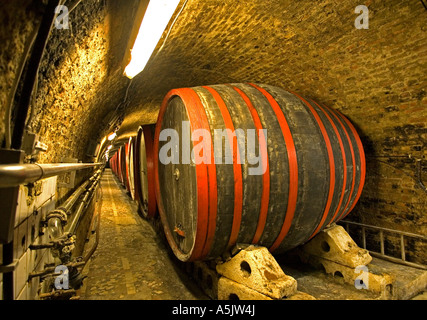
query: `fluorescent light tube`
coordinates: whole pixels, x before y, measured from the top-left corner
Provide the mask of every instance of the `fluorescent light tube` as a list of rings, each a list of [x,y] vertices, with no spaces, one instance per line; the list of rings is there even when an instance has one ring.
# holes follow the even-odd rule
[[[181,0],[150,0],[133,47],[131,51],[131,60],[125,69],[125,75],[131,79],[141,72],[145,67],[170,20],[178,5]]]

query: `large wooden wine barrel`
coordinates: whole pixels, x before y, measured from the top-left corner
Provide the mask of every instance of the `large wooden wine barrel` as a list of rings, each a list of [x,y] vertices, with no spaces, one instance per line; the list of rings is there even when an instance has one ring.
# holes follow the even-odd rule
[[[218,257],[237,243],[257,244],[269,248],[271,252],[280,254],[306,242],[328,225],[343,218],[353,209],[361,194],[365,177],[365,159],[362,144],[354,127],[347,118],[339,112],[309,99],[273,86],[258,84],[230,84],[170,90],[161,107],[155,132],[154,146],[156,194],[160,215],[168,242],[176,256],[184,262]],[[191,158],[187,153],[192,150]]]
[[[150,219],[156,217],[157,213],[157,206],[155,193],[154,174],[154,167],[153,142],[155,125],[145,125],[139,127],[135,141],[135,168],[134,166],[135,174],[135,192],[138,202],[140,210],[144,217]]]

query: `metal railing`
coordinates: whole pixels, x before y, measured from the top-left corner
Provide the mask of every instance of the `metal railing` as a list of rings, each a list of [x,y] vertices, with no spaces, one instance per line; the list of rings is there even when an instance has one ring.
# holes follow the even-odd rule
[[[344,224],[347,231],[349,234],[349,226],[351,225],[359,227],[361,231],[362,239],[362,247],[368,250],[372,256],[375,256],[389,261],[406,265],[413,267],[422,269],[427,270],[427,265],[411,262],[406,260],[405,238],[411,238],[416,239],[427,242],[427,237],[425,236],[408,232],[397,230],[381,227],[350,221],[343,220],[337,223],[340,224]],[[401,258],[398,258],[385,254],[384,233],[388,233],[398,235],[400,238],[400,247],[401,251],[400,254]],[[374,230],[379,232],[380,244],[380,252],[375,251],[367,249],[366,236],[366,229]]]
[[[22,184],[33,183],[39,180],[59,175],[63,173],[90,168],[102,166],[102,163],[60,163],[58,164],[12,164],[0,165],[0,188],[17,186]]]

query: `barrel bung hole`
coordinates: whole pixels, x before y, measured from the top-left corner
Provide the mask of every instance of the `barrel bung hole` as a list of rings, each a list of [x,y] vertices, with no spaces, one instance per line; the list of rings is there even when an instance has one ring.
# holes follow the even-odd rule
[[[241,270],[243,274],[243,276],[248,277],[251,275],[251,268],[248,262],[244,261],[242,261],[240,265]]]

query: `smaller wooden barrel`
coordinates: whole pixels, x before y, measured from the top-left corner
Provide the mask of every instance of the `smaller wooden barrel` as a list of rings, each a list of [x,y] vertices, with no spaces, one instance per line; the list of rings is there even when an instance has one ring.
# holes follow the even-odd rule
[[[113,165],[112,169],[115,176],[118,178],[119,176],[118,168],[119,168],[118,160],[119,156],[119,151],[121,150],[117,150],[112,159],[112,163]]]
[[[123,146],[121,146],[118,151],[117,154],[118,154],[117,161],[117,176],[120,182],[123,184],[123,165],[122,161],[123,155]]]
[[[115,165],[114,160],[115,160],[114,157],[114,156],[110,158],[109,161],[109,166],[113,174],[115,174],[114,165]]]
[[[127,183],[128,185],[127,178],[127,166],[126,162],[127,152],[127,143],[121,147],[120,156],[120,179],[123,186],[124,187],[127,189]]]
[[[110,166],[113,173],[113,174],[117,176],[117,151],[110,160]]]
[[[154,218],[157,214],[157,208],[155,192],[154,173],[154,167],[153,142],[155,125],[145,125],[139,127],[137,135],[135,139],[134,165],[135,185],[135,197],[138,202],[140,210],[144,217],[149,219]]]
[[[134,166],[135,162],[134,156],[135,150],[136,137],[131,137],[129,138],[128,147],[128,151],[126,159],[127,164],[128,186],[128,190],[133,200],[136,200],[135,191],[135,173],[134,175],[135,169],[134,170],[135,164]]]

